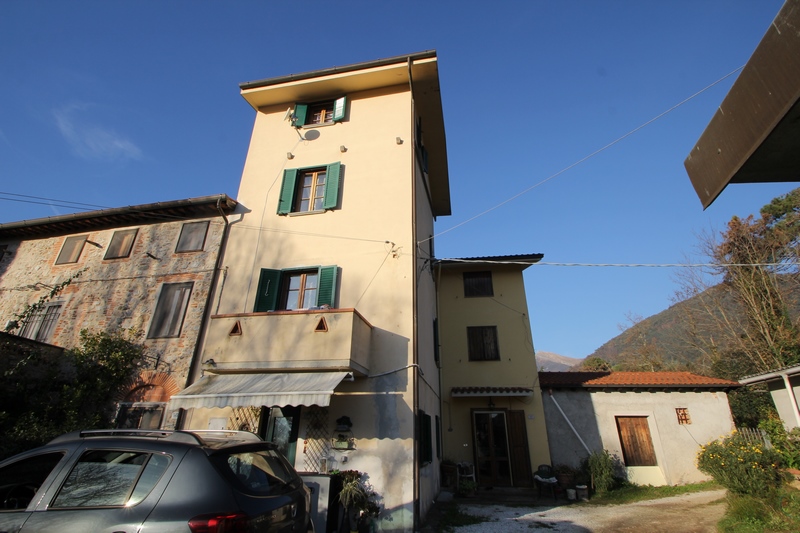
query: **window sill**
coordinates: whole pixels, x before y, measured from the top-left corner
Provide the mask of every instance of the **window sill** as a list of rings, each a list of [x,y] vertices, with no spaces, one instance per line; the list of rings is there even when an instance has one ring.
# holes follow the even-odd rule
[[[324,209],[320,210],[307,211],[299,212],[290,212],[286,215],[292,217],[297,216],[304,216],[311,215],[320,214],[324,213],[328,211],[327,209]]]

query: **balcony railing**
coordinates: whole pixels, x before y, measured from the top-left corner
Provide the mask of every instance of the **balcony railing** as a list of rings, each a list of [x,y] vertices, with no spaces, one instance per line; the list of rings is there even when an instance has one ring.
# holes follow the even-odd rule
[[[208,328],[203,356],[204,361],[213,360],[214,370],[220,373],[227,371],[302,370],[342,370],[351,371],[358,375],[368,375],[371,331],[372,327],[355,309],[314,309],[295,311],[283,311],[216,315],[212,316]]]

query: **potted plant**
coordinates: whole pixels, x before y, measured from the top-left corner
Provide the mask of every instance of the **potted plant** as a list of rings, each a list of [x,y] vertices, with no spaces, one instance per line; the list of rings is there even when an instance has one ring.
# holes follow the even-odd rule
[[[452,460],[446,458],[442,460],[440,467],[441,471],[441,485],[444,487],[454,487],[457,476],[457,467],[456,463]]]
[[[577,473],[576,469],[566,464],[559,464],[554,466],[554,474],[558,482],[559,487],[564,490],[568,489],[574,485],[576,473]]]
[[[457,489],[457,494],[462,497],[471,497],[475,495],[477,488],[477,483],[470,479],[463,479],[459,481]]]
[[[341,489],[338,496],[339,502],[339,526],[336,532],[341,533],[368,531],[370,522],[379,515],[380,508],[376,500],[377,496],[366,480],[367,475],[354,469],[345,471],[336,471],[331,475],[340,477],[341,483]]]

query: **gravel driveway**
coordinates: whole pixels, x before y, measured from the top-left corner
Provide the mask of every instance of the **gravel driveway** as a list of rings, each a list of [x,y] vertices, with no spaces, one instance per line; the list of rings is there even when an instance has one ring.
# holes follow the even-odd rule
[[[482,533],[495,531],[499,533],[528,532],[532,530],[572,533],[620,533],[635,532],[658,533],[711,533],[716,531],[716,524],[725,513],[724,490],[715,490],[622,505],[588,505],[576,504],[553,507],[524,507],[458,502],[462,511],[470,515],[490,517],[490,521],[474,525],[455,528],[456,533]]]

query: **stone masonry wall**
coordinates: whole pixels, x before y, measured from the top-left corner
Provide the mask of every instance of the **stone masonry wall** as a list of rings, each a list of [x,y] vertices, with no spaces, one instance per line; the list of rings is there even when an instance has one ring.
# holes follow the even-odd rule
[[[56,265],[55,261],[68,235],[24,241],[0,241],[0,251],[4,243],[8,246],[0,261],[0,326],[11,320],[29,304],[34,303],[53,286],[81,272],[52,302],[61,302],[62,309],[54,330],[47,342],[65,348],[70,348],[80,344],[80,330],[116,332],[122,329],[133,329],[138,341],[145,344],[149,355],[160,360],[159,371],[168,372],[181,388],[185,385],[195,345],[198,337],[224,227],[223,221],[219,217],[202,220],[210,220],[203,251],[174,253],[184,221],[166,222],[140,226],[129,258],[103,260],[114,231],[133,228],[138,226],[73,234],[89,236],[77,263]],[[194,283],[179,338],[146,339],[147,334],[162,284],[188,282]]]

